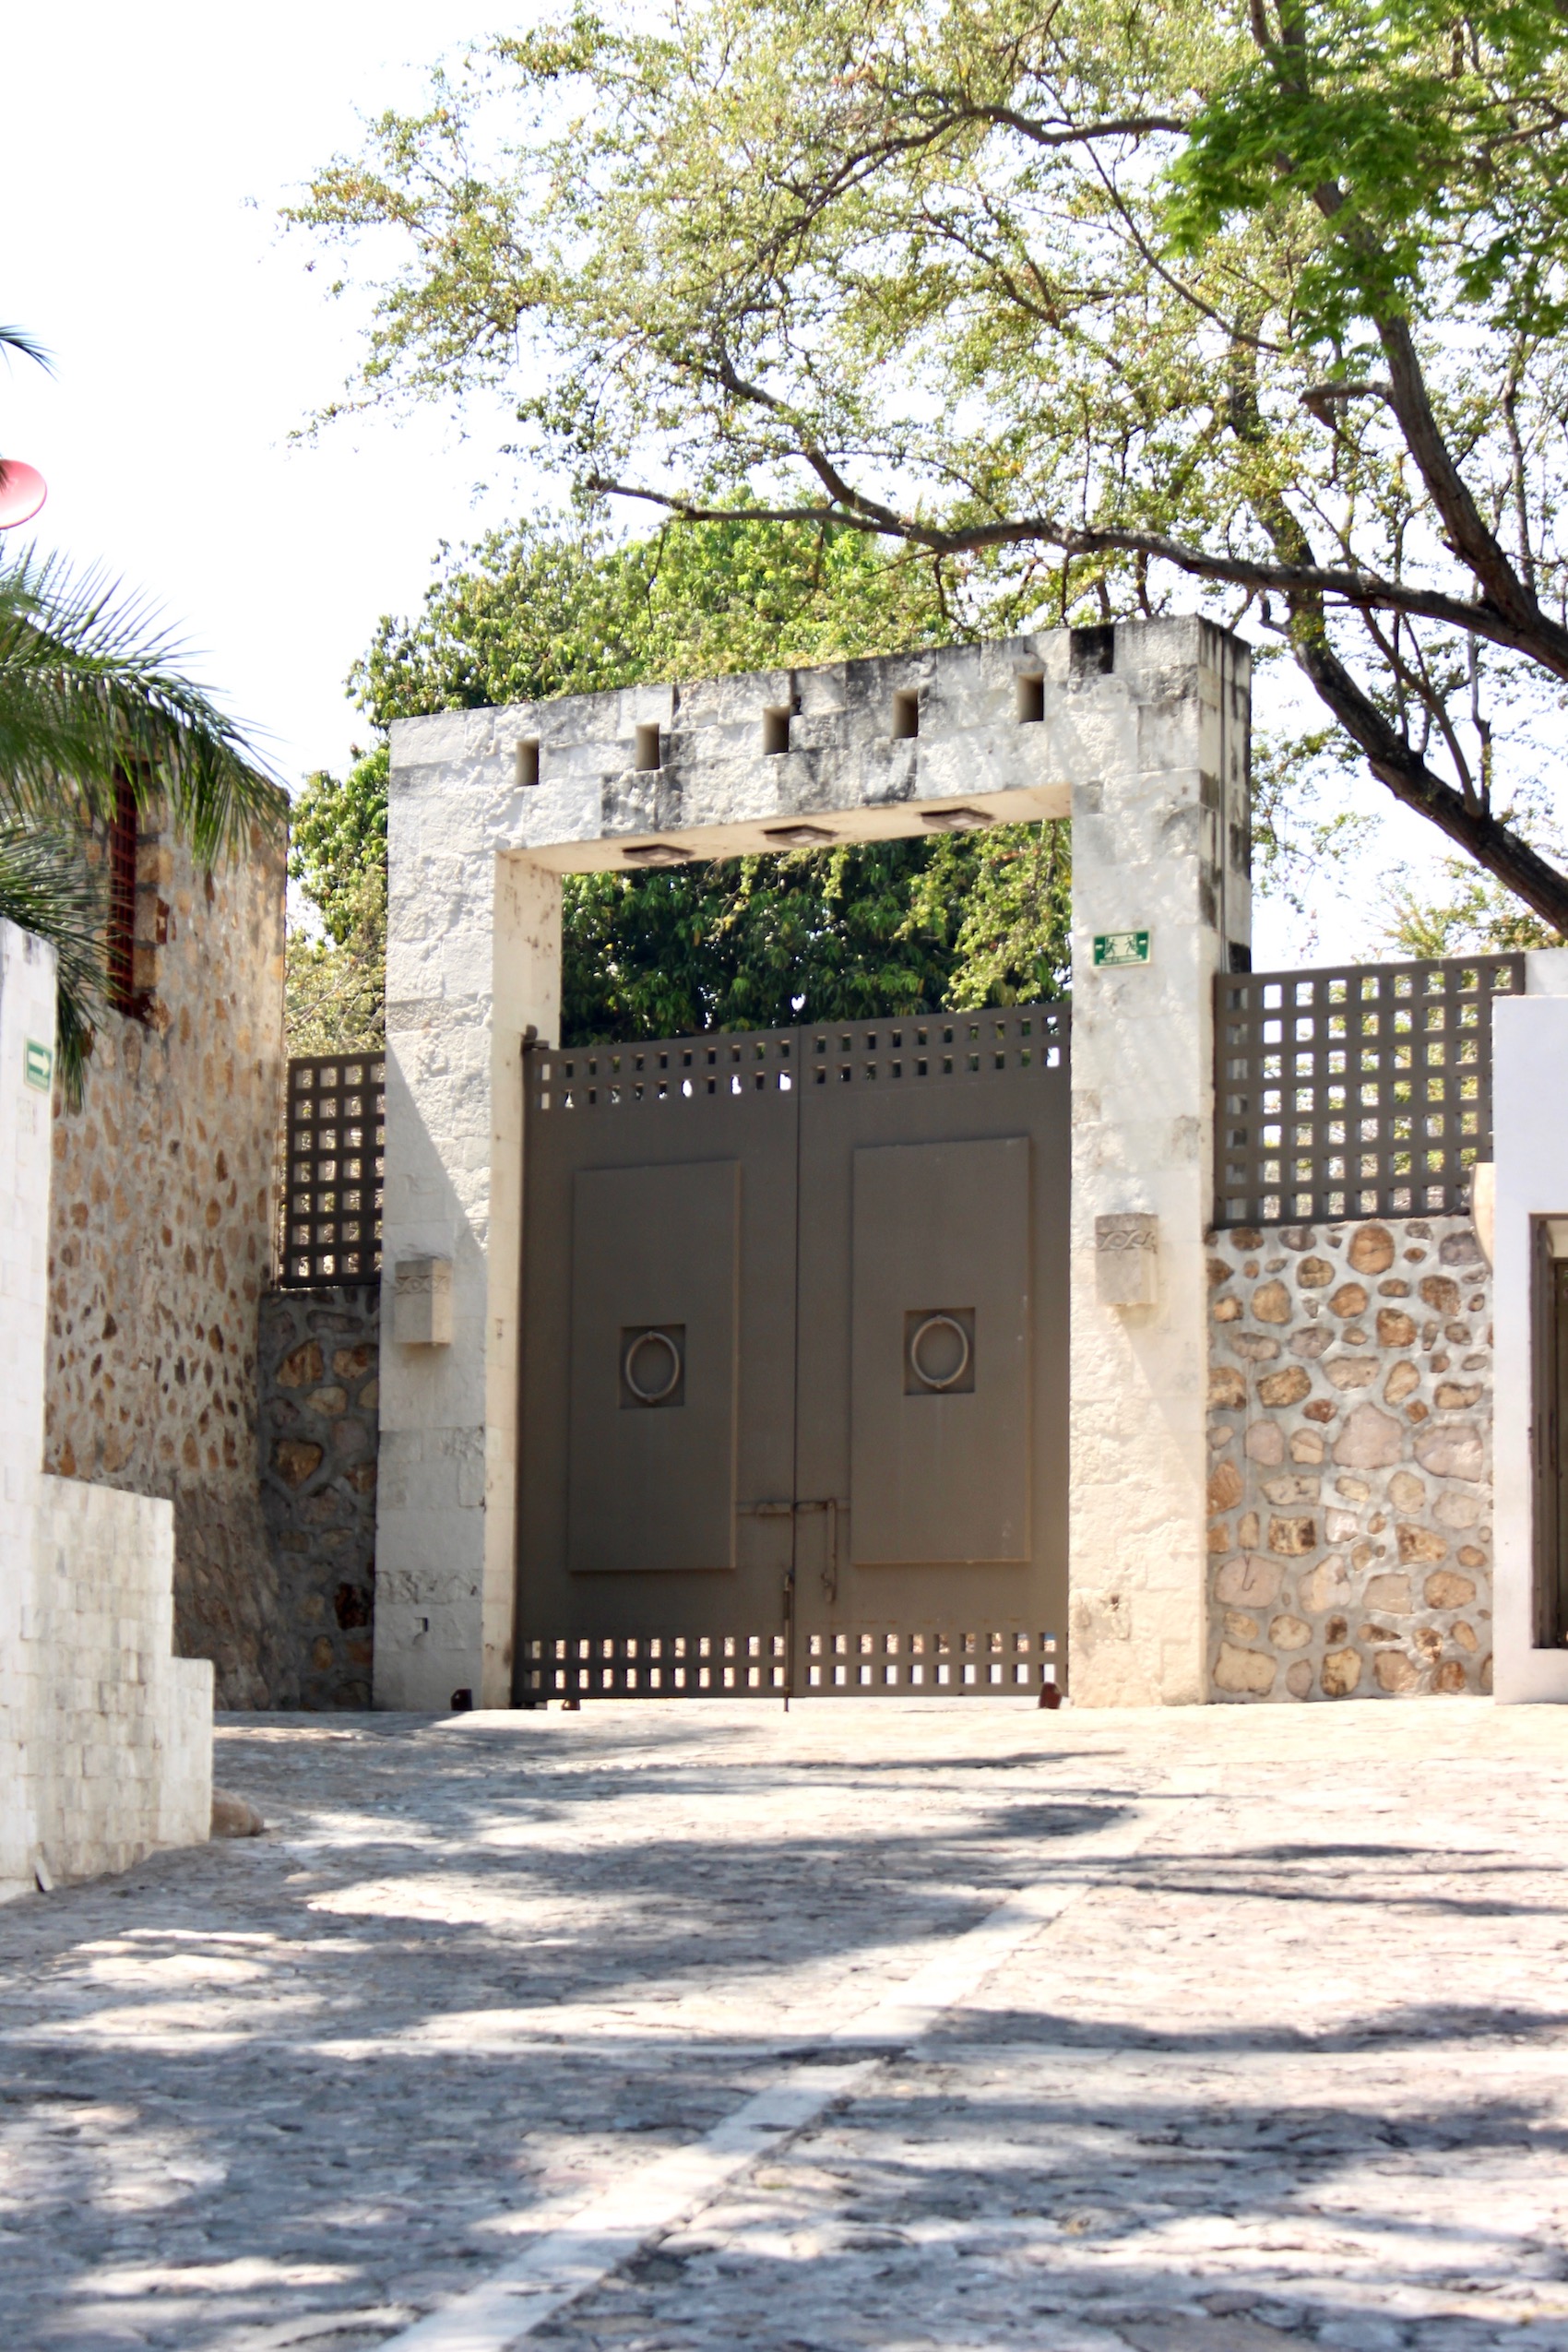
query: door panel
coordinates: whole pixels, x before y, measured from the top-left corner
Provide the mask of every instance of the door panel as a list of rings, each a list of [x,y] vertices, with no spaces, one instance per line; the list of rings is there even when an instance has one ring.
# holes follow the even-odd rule
[[[561,1053],[538,1048],[527,1056],[516,1690],[520,1700],[564,1689],[565,1649],[593,1691],[776,1689],[792,1547],[797,1102],[794,1032],[740,1038],[707,1037]],[[667,1336],[680,1355],[680,1379],[669,1396],[646,1405],[626,1394],[626,1348],[643,1332]],[[659,1392],[671,1364],[658,1340],[631,1370],[644,1391]]]
[[[1067,1007],[1046,1005],[803,1031],[802,1048],[800,1307],[797,1394],[796,1687],[803,1692],[1011,1689],[1064,1677],[1067,1565],[1069,1070]],[[971,1362],[949,1388],[919,1393],[909,1352],[921,1324],[945,1313],[970,1344]],[[952,1331],[929,1336],[951,1353],[926,1360],[941,1380],[960,1350]],[[835,1510],[804,1513],[806,1503],[829,1498]]]
[[[568,1564],[573,1574],[733,1570],[737,1397],[737,1283],[741,1170],[733,1160],[576,1171],[573,1218]]]
[[[852,1247],[850,1551],[856,1563],[1021,1562],[1029,1558],[1031,1289],[1028,1209],[1030,1146],[1027,1135],[989,1140],[861,1147],[854,1154]]]

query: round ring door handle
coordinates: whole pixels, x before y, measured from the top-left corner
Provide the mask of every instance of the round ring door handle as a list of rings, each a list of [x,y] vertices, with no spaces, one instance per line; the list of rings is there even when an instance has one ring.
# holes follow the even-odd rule
[[[658,1330],[649,1330],[637,1335],[628,1345],[624,1360],[623,1371],[627,1386],[639,1402],[649,1405],[660,1403],[672,1393],[679,1382],[682,1371],[681,1352],[667,1334]],[[646,1386],[634,1375],[633,1365],[641,1351],[648,1348],[659,1348],[666,1351],[669,1360],[668,1376],[660,1385]]]
[[[910,1362],[917,1378],[929,1389],[939,1393],[950,1388],[965,1375],[970,1361],[970,1341],[963,1327],[953,1315],[937,1313],[927,1317],[916,1329],[909,1343]],[[960,1350],[957,1362],[946,1375],[936,1376],[927,1372],[921,1360],[921,1347],[927,1335],[944,1329],[956,1336]]]

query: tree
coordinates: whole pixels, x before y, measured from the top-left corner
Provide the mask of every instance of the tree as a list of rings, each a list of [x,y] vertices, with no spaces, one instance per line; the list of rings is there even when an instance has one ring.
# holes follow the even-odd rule
[[[289,871],[321,916],[324,937],[291,923],[286,940],[286,1025],[290,1051],[301,1055],[380,1049],[385,1043],[385,968],[386,924],[386,800],[389,757],[385,742],[357,756],[344,780],[319,770],[310,776],[293,805]]]
[[[572,526],[525,523],[492,533],[454,560],[445,549],[417,619],[384,620],[350,684],[380,727],[397,716],[608,689],[647,679],[688,678],[909,648],[979,632],[980,613],[942,594],[932,565],[921,560],[890,561],[872,544],[809,527],[771,525],[742,511],[694,529],[669,528],[637,538],[617,539],[593,520]]]
[[[346,779],[339,780],[324,770],[311,774],[292,805],[289,873],[320,913],[327,938],[335,946],[346,944],[362,921],[363,911],[356,878],[368,869],[385,868],[386,853],[386,800],[390,753],[383,742],[365,754],[357,750]]]
[[[61,561],[28,548],[0,554],[0,915],[52,942],[58,956],[58,1060],[68,1099],[79,1099],[86,1061],[103,996],[105,908],[86,852],[85,824],[113,821],[120,792],[128,781],[139,810],[164,806],[203,862],[244,851],[254,824],[276,830],[288,806],[241,730],[179,666],[179,650],[145,605],[97,574],[76,576]],[[0,327],[0,344],[42,362],[42,350],[20,330]]]
[[[559,24],[489,42],[435,78],[428,108],[373,125],[364,152],[325,168],[291,218],[335,240],[390,232],[404,259],[376,297],[364,369],[338,408],[517,386],[523,420],[579,485],[703,518],[750,497],[768,515],[924,550],[946,579],[980,562],[1057,619],[1165,610],[1181,592],[1289,653],[1345,743],[1385,786],[1559,932],[1568,928],[1568,879],[1513,816],[1550,774],[1568,663],[1568,577],[1562,541],[1568,398],[1568,18],[1553,0],[1069,0],[1046,10],[1020,0],[693,0],[658,26],[580,6]]]
[[[1064,827],[1024,825],[977,834],[745,858],[663,872],[568,876],[564,907],[564,1037],[572,1042],[855,1017],[1056,995],[1064,984],[1070,915]],[[351,683],[377,726],[422,712],[602,689],[647,679],[820,659],[944,639],[963,624],[933,593],[928,568],[888,559],[867,542],[736,516],[618,544],[594,530],[519,526],[444,562],[415,621],[385,620]],[[375,1041],[364,1024],[384,940],[386,750],[359,760],[345,781],[315,776],[296,804],[291,871],[321,912],[327,940],[291,939],[291,1034],[294,1051],[331,1051]]]

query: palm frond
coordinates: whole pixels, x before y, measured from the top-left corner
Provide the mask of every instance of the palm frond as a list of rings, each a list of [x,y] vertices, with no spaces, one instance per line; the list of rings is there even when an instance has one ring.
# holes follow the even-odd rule
[[[0,561],[0,788],[18,816],[47,823],[61,808],[62,778],[75,785],[100,818],[112,816],[118,778],[126,774],[144,806],[166,795],[174,819],[202,862],[242,848],[252,824],[276,832],[286,819],[287,799],[245,731],[179,669],[180,648],[146,600],[126,595],[101,571],[75,575],[63,560],[29,548]]]
[[[52,944],[56,953],[57,1012],[56,1051],[65,1099],[73,1109],[79,1104],[94,1029],[101,1015],[102,929],[104,910],[101,887],[84,859],[79,831],[65,821],[51,826],[0,821],[0,916]]]
[[[32,361],[53,374],[53,360],[46,348],[26,330],[16,326],[0,324],[0,350],[15,352]]]

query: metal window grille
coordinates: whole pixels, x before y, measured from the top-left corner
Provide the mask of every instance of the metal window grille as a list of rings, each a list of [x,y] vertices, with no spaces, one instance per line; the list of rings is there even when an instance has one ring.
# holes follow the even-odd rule
[[[1525,957],[1515,954],[1300,973],[1222,974],[1216,981],[1217,1114],[1216,1226],[1256,1226],[1360,1217],[1456,1213],[1466,1209],[1469,1169],[1491,1151],[1491,999],[1525,991]]]
[[[289,1063],[285,1144],[286,1158],[279,1286],[299,1288],[379,1281],[385,1137],[385,1062],[381,1057],[350,1056],[299,1057]]]

